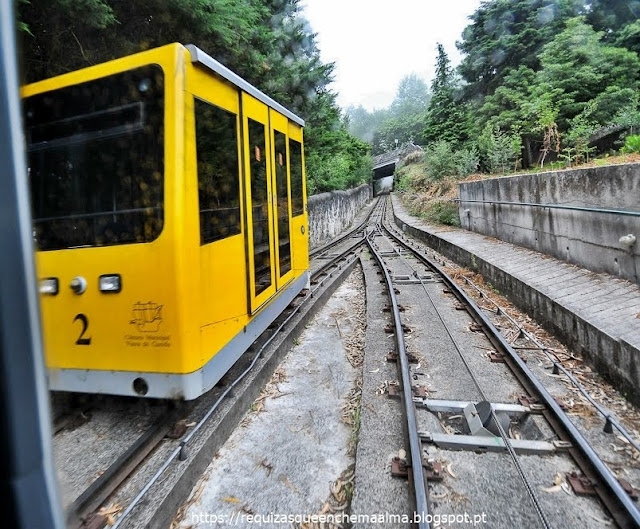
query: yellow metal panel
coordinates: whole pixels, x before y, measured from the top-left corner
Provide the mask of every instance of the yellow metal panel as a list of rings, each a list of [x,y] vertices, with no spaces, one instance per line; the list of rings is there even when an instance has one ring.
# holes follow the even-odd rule
[[[37,252],[36,263],[39,277],[57,277],[60,281],[60,293],[56,296],[42,296],[41,302],[47,364],[54,368],[105,369],[177,373],[190,371],[193,367],[179,352],[192,346],[199,337],[199,327],[191,325],[189,302],[177,293],[193,291],[199,279],[186,273],[193,258],[189,238],[184,236],[191,228],[185,221],[183,213],[185,191],[182,180],[183,154],[183,104],[185,49],[178,45],[169,45],[29,85],[22,89],[22,96],[28,96],[95,79],[148,64],[158,64],[164,72],[165,94],[164,227],[158,238],[150,243]],[[99,275],[118,273],[122,276],[122,292],[106,295],[98,291]],[[88,283],[87,291],[81,295],[74,294],[69,287],[72,277],[84,276]]]
[[[177,43],[25,86],[21,91],[24,97],[92,80],[148,64],[158,64],[164,72],[165,92],[164,229],[156,240],[149,243],[37,252],[36,260],[39,278],[58,277],[61,291],[57,296],[42,296],[41,303],[48,367],[174,373],[188,373],[197,370],[251,321],[248,308],[254,313],[271,301],[276,289],[276,263],[271,146],[274,128],[302,143],[302,129],[274,111],[270,129],[268,107],[245,93],[239,104],[238,89],[209,72],[192,65],[188,51]],[[244,131],[243,142],[238,147],[246,177],[240,174],[243,215],[242,233],[200,247],[193,94],[238,115],[238,129]],[[254,296],[252,213],[249,174],[250,149],[247,131],[249,118],[264,124],[268,199],[268,220],[270,228],[271,286],[258,296]],[[308,268],[308,230],[305,188],[304,193],[305,213],[291,220],[292,279]],[[102,294],[97,289],[99,275],[118,273],[122,276],[122,293]],[[75,295],[68,286],[75,276],[84,276],[88,282],[87,292]]]
[[[293,264],[293,245],[291,239],[291,202],[288,141],[288,119],[284,116],[273,109],[269,109],[270,133],[272,148],[271,152],[272,156],[272,168],[273,209],[276,216],[274,220],[275,244],[276,253],[275,257],[276,273],[276,279],[277,289],[281,288],[294,278],[295,272]],[[278,221],[277,216],[285,214],[279,210],[277,199],[276,174],[275,167],[276,163],[274,145],[275,140],[274,133],[276,130],[285,135],[286,155],[285,165],[286,167],[287,191],[287,209],[286,213],[289,223],[289,229],[291,260],[291,269],[282,276],[280,269],[280,235],[278,232]]]
[[[200,246],[200,272],[201,284],[198,292],[200,309],[199,320],[201,326],[248,314],[247,276],[244,237],[244,215],[243,192],[241,182],[241,167],[238,174],[238,184],[240,188],[241,233]],[[239,92],[237,88],[205,70],[189,65],[187,76],[187,91],[203,101],[219,107],[236,115],[238,159],[241,165],[242,156],[240,139],[241,135]],[[188,125],[185,139],[186,151],[186,178],[197,183],[195,122],[193,112],[193,97],[189,96]],[[208,340],[203,346],[211,357],[225,342],[221,336],[213,343]],[[192,209],[196,213],[199,209],[197,191]]]
[[[303,128],[292,122],[289,122],[289,137],[292,139],[301,143],[302,147],[303,195],[304,214],[292,217],[292,230],[293,266],[296,271],[296,275],[300,272],[309,269],[309,262],[308,249],[309,243],[308,222],[305,161],[304,153]]]
[[[273,223],[274,218],[272,205],[271,170],[270,154],[271,150],[268,122],[268,107],[253,97],[243,92],[242,97],[243,128],[244,134],[245,189],[246,203],[253,206],[246,208],[246,215],[249,280],[249,298],[252,313],[258,310],[275,292],[276,287],[275,282]],[[258,122],[265,126],[265,145],[267,192],[267,212],[270,229],[269,244],[271,261],[270,265],[271,285],[256,296],[254,288],[255,282],[255,277],[253,247],[253,228],[252,207],[254,207],[251,194],[251,174],[250,163],[253,147],[249,145],[248,119]]]

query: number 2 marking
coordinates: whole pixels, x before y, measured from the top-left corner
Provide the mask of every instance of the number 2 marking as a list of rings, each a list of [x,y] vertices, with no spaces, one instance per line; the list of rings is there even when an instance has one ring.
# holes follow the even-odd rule
[[[88,328],[88,317],[84,314],[81,313],[76,315],[73,321],[75,323],[78,319],[83,323],[83,327],[79,337],[78,338],[75,343],[78,345],[90,345],[91,341],[90,337],[85,338],[83,337],[86,332]]]

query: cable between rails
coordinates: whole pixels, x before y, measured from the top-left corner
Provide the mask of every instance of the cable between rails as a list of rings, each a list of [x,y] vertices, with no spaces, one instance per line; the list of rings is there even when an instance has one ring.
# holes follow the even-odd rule
[[[551,529],[551,525],[542,509],[539,499],[532,485],[527,478],[516,453],[492,406],[491,413],[493,419],[496,424],[501,437],[510,456],[534,508],[545,529]],[[423,280],[415,268],[405,259],[407,266],[413,271],[413,275],[419,280],[422,287],[444,328],[452,342],[460,358],[468,372],[474,384],[478,390],[483,400],[488,401],[487,397],[472,369],[464,356],[458,343],[428,290]],[[397,252],[400,257],[401,253]]]
[[[424,476],[422,452],[422,442],[418,434],[417,419],[413,399],[408,362],[403,336],[402,325],[399,314],[399,310],[390,275],[381,257],[374,247],[370,237],[376,230],[369,233],[366,240],[371,251],[383,272],[389,293],[394,318],[395,334],[398,358],[400,363],[402,390],[409,443],[409,447],[417,513],[421,516],[417,527],[428,529],[430,525],[427,519],[429,513],[427,493]]]
[[[602,461],[576,427],[568,418],[553,399],[546,389],[498,332],[492,324],[462,289],[437,265],[421,254],[410,245],[402,241],[385,226],[385,229],[390,236],[406,247],[428,266],[445,278],[450,287],[466,300],[473,312],[496,338],[509,354],[518,369],[550,409],[558,423],[574,444],[579,456],[577,461],[579,465],[586,464],[588,470],[598,476],[606,487],[606,493],[601,497],[617,521],[619,516],[630,521],[633,527],[640,526],[640,512],[611,471]],[[614,503],[609,506],[609,500]]]

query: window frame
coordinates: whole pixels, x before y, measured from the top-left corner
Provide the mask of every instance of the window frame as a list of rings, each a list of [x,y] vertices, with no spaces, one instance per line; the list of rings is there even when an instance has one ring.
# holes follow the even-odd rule
[[[304,164],[304,148],[303,143],[287,135],[288,143],[287,148],[289,152],[289,172],[291,204],[291,217],[294,218],[305,214],[305,197],[306,191],[305,187]],[[292,142],[300,145],[300,193],[299,198],[301,206],[300,209],[296,209],[296,201],[298,197],[294,197],[294,187],[293,183],[294,179],[293,162],[292,164],[293,156]]]
[[[58,92],[64,97],[70,97],[67,93],[87,85],[108,82],[109,78],[128,75],[141,77],[153,75],[160,75],[162,84],[158,87],[162,97],[159,116],[162,126],[162,135],[160,140],[156,142],[155,147],[161,149],[161,153],[157,158],[157,169],[160,174],[160,180],[157,191],[159,202],[157,206],[143,206],[136,208],[122,208],[110,211],[95,211],[72,213],[60,216],[36,216],[35,206],[32,212],[34,228],[38,223],[50,220],[85,219],[123,215],[142,212],[152,209],[158,211],[155,221],[158,225],[150,237],[145,240],[117,239],[104,243],[94,232],[92,244],[68,245],[58,244],[42,247],[37,243],[37,252],[43,252],[65,250],[80,248],[108,248],[126,245],[151,244],[163,234],[166,224],[167,199],[166,190],[167,158],[167,138],[169,124],[167,120],[168,93],[169,89],[165,67],[157,62],[148,62],[94,77],[87,78],[79,82],[64,84],[48,90],[23,93],[22,102],[23,110],[31,100],[53,96]],[[31,167],[30,156],[49,150],[54,152],[65,148],[65,143],[73,144],[74,139],[79,145],[86,143],[87,149],[93,143],[107,140],[129,132],[137,132],[128,124],[105,130],[113,132],[111,136],[102,134],[99,128],[96,132],[71,134],[57,139],[34,143],[32,148],[27,140],[27,164]],[[126,104],[122,107],[109,105],[104,109],[91,112],[84,117],[80,116],[86,122],[90,116],[107,116],[122,108],[137,106],[140,110],[139,119],[143,121],[145,112],[141,105],[145,97]],[[68,123],[76,116],[72,115],[51,122],[33,126],[41,128],[50,127],[57,123]],[[29,170],[30,192],[32,203],[36,204],[34,175]],[[133,224],[132,227],[144,233],[146,229],[144,221],[142,224]],[[115,198],[116,185],[123,185],[122,180],[114,180],[113,193]],[[138,125],[138,132],[144,132],[144,127],[139,126],[142,121]],[[134,179],[135,170],[128,178]],[[24,128],[29,127],[28,119]],[[115,224],[115,220],[105,225]],[[47,143],[53,146],[48,148]],[[94,226],[93,230],[99,229]]]
[[[243,192],[242,188],[243,168],[243,162],[241,152],[241,146],[242,136],[240,114],[228,109],[221,105],[214,103],[203,97],[194,93],[193,95],[193,120],[194,132],[195,166],[198,207],[198,220],[200,247],[225,240],[243,233]],[[198,130],[197,123],[198,115],[196,107],[198,102],[203,103],[214,109],[227,113],[235,118],[235,134],[237,174],[235,182],[237,185],[237,230],[224,236],[208,239],[203,236],[202,213],[200,195],[200,173],[198,165]]]

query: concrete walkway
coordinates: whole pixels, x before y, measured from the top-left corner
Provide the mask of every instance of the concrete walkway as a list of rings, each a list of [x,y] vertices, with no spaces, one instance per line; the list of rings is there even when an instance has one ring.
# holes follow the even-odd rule
[[[352,274],[336,292],[305,330],[296,346],[289,352],[260,396],[253,404],[245,417],[217,454],[211,454],[212,461],[172,527],[193,529],[228,526],[274,528],[290,527],[312,515],[328,513],[329,499],[341,497],[336,491],[337,481],[354,461],[351,445],[352,429],[343,421],[342,412],[360,370],[351,366],[348,358],[349,340],[358,327],[358,306],[365,307],[362,277],[359,271]]]
[[[567,345],[581,354],[620,391],[636,404],[640,403],[640,288],[635,284],[604,274],[597,274],[540,253],[462,229],[430,225],[418,218],[411,216],[397,197],[392,195],[395,222],[403,230],[426,243],[439,253],[460,265],[475,270],[516,305],[530,315]]]

